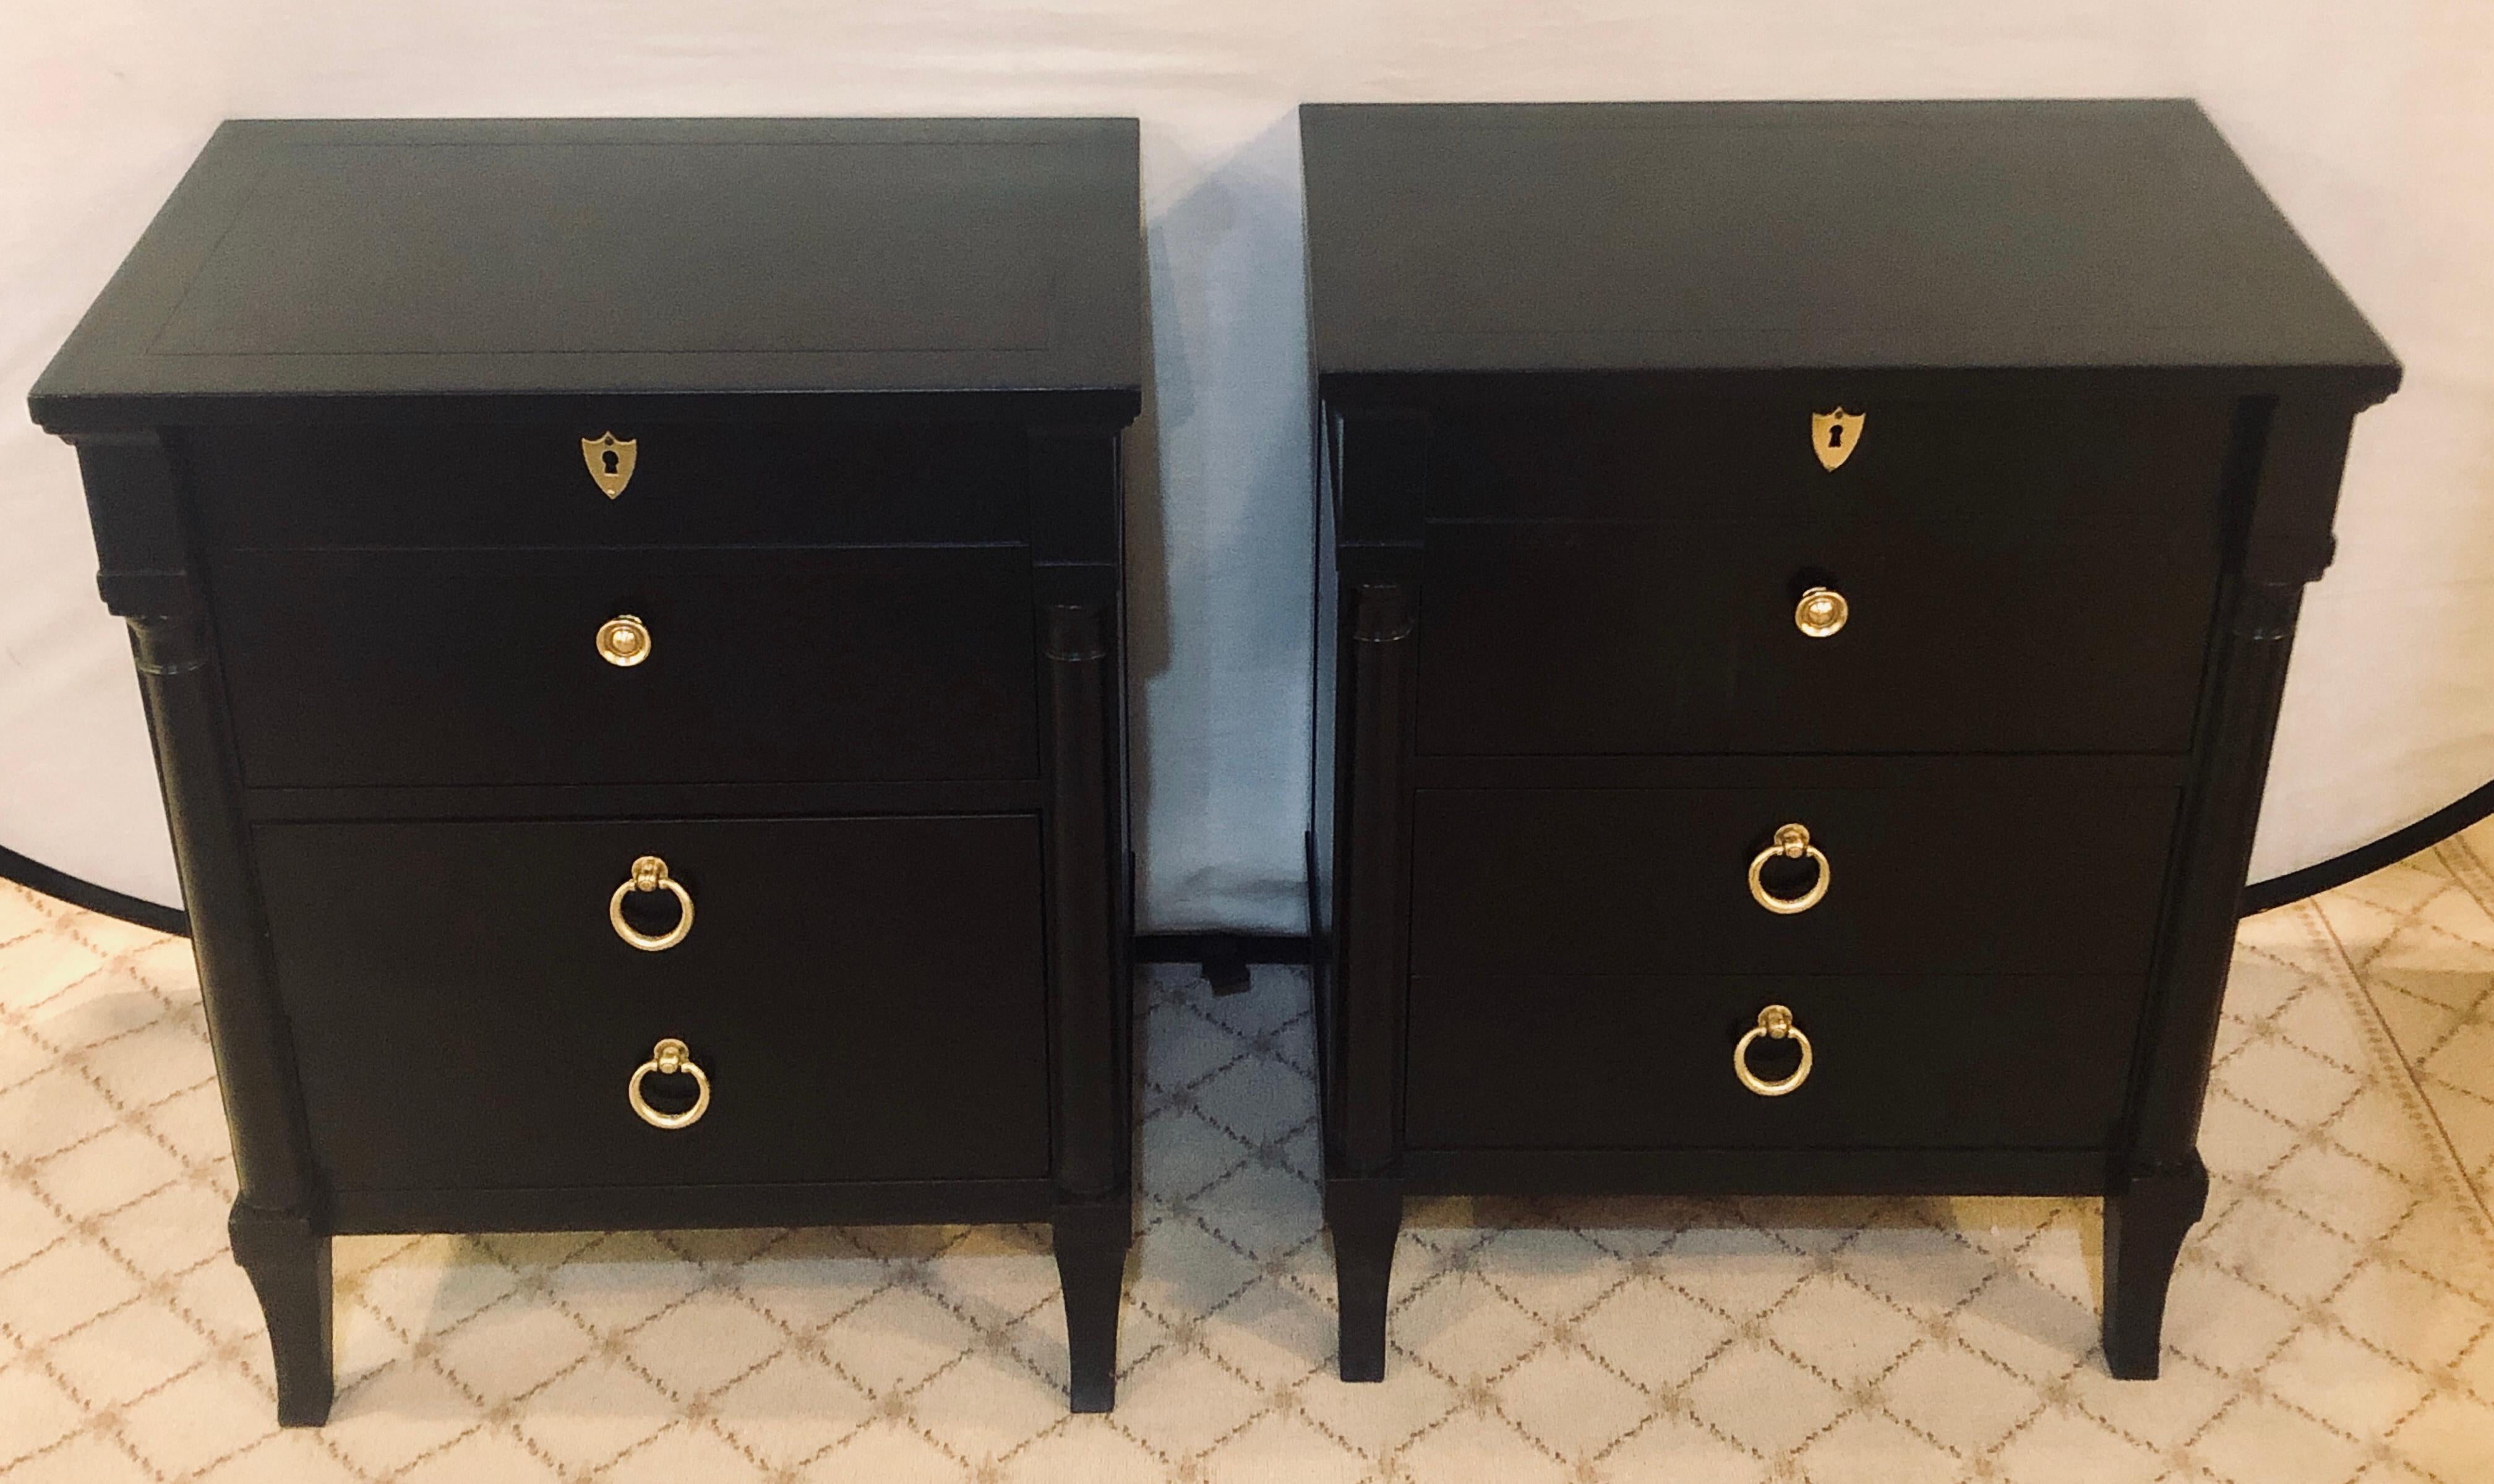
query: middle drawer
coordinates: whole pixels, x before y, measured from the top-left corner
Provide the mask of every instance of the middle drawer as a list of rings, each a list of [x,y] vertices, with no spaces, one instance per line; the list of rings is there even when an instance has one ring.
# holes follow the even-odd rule
[[[246,783],[256,787],[1017,779],[1036,775],[1034,591],[1027,548],[1002,547],[643,550],[251,550],[217,553],[213,573],[228,696]],[[628,615],[640,629],[619,651],[600,631]]]
[[[1974,786],[1942,782],[1884,788],[1423,789],[1417,792],[1413,847],[1412,966],[1414,974],[2029,974],[2141,976],[2148,970],[2178,793],[2172,788],[2101,785]],[[1823,880],[1814,860],[1767,853],[1782,826],[1799,825],[1825,861],[1824,895],[1802,910],[1778,913],[1758,898],[1797,903]]]
[[[2003,520],[1918,523],[1894,515],[1886,521],[1434,523],[1427,531],[1421,592],[1419,751],[1440,755],[1763,752],[2183,752],[2189,750],[2220,566],[2213,536],[2192,521],[2162,528]]]

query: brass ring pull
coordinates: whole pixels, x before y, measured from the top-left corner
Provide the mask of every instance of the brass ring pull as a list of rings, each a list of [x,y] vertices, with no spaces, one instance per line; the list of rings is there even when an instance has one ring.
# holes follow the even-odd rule
[[[1810,1075],[1814,1061],[1810,1040],[1793,1021],[1791,1011],[1783,1005],[1769,1005],[1759,1013],[1755,1025],[1744,1033],[1733,1049],[1732,1064],[1737,1079],[1749,1090],[1761,1097],[1781,1097],[1799,1088]],[[1798,1067],[1790,1075],[1772,1082],[1759,1078],[1749,1067],[1747,1056],[1749,1046],[1762,1036],[1774,1040],[1792,1040],[1801,1053]]]
[[[645,621],[636,616],[624,614],[612,618],[599,626],[595,635],[595,647],[599,656],[612,665],[628,668],[643,663],[649,656],[652,647],[652,637]]]
[[[627,1099],[634,1113],[648,1124],[665,1131],[684,1128],[702,1119],[712,1101],[711,1083],[702,1069],[690,1059],[685,1043],[669,1037],[655,1043],[650,1059],[636,1068],[627,1084]],[[642,1090],[645,1079],[652,1075],[689,1075],[697,1089],[692,1106],[680,1113],[662,1113],[646,1103]]]
[[[1849,617],[1849,603],[1840,591],[1826,587],[1811,587],[1803,593],[1795,608],[1794,621],[1802,635],[1815,639],[1830,638],[1843,628]]]
[[[1748,885],[1754,899],[1769,911],[1781,915],[1799,914],[1815,906],[1827,893],[1832,877],[1832,868],[1827,856],[1811,844],[1809,831],[1795,822],[1778,828],[1773,843],[1754,857],[1748,869]],[[1779,856],[1794,859],[1809,858],[1817,867],[1817,880],[1809,891],[1797,897],[1777,896],[1762,884],[1761,873],[1766,863]]]
[[[656,856],[643,856],[634,861],[629,878],[615,890],[610,899],[609,921],[615,932],[628,945],[646,952],[660,952],[684,941],[693,924],[694,904],[686,889],[670,875],[666,863]],[[681,909],[678,922],[666,933],[654,935],[639,932],[624,920],[622,907],[628,893],[665,890],[674,895]]]

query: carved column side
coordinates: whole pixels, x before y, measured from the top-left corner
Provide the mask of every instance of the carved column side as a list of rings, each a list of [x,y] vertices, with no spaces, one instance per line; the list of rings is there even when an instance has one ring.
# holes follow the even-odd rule
[[[1336,929],[1342,952],[1343,1112],[1339,1150],[1342,1175],[1374,1175],[1387,1170],[1399,1155],[1401,1025],[1409,960],[1408,883],[1410,838],[1405,736],[1414,680],[1414,624],[1411,590],[1405,583],[1362,582],[1352,594],[1348,751],[1343,914]]]
[[[1044,611],[1049,748],[1047,854],[1052,1159],[1057,1202],[1050,1221],[1067,1321],[1070,1405],[1078,1412],[1107,1411],[1114,1405],[1116,1329],[1132,1219],[1129,1196],[1130,1046],[1121,881],[1123,874],[1117,716],[1122,701],[1107,601],[1048,602]]]
[[[317,1426],[327,1419],[333,1399],[331,1275],[324,1195],[311,1149],[290,1033],[279,997],[272,951],[253,865],[236,752],[227,720],[216,651],[170,458],[159,437],[142,433],[79,440],[77,447],[100,555],[99,587],[110,610],[127,621],[201,984],[204,1013],[233,1152],[238,1194],[228,1223],[231,1250],[259,1296],[269,1335],[281,1425]]]
[[[1115,872],[1122,869],[1111,841],[1113,657],[1105,604],[1056,603],[1045,612],[1049,738],[1049,937],[1056,1182],[1061,1195],[1081,1200],[1110,1197],[1124,1191],[1127,1169],[1124,996],[1117,982]]]
[[[2324,572],[2331,553],[2330,526],[2357,406],[2344,400],[2247,399],[2239,409],[2226,485],[2234,515],[2201,713],[2193,775],[2185,800],[2154,981],[2142,1075],[2135,1088],[2124,1163],[2112,1173],[2117,1188],[2127,1171],[2175,1173],[2198,1168],[2196,1142],[2237,923],[2304,585]]]
[[[273,963],[251,866],[228,742],[223,734],[219,687],[203,621],[195,617],[137,616],[128,623],[183,892],[221,1093],[232,1138],[240,1202],[265,1210],[309,1214],[316,1207],[318,1188],[296,1077],[290,1033],[278,999]]]
[[[2185,807],[2165,947],[2155,985],[2157,1008],[2130,1139],[2131,1167],[2150,1169],[2197,1166],[2196,1143],[2232,953],[2241,890],[2247,873],[2302,591],[2300,583],[2236,583],[2227,585],[2206,714],[2203,763]]]
[[[281,1004],[240,796],[240,778],[196,563],[190,554],[171,461],[159,437],[143,434],[79,440],[78,450],[98,540],[101,589],[110,610],[127,621],[190,926],[220,1089],[232,1141],[240,1204],[320,1224],[322,1200],[300,1098],[291,1036]]]

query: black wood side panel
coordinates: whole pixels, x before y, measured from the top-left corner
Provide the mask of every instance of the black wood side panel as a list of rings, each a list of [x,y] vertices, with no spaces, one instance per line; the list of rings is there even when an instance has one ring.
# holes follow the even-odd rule
[[[821,820],[266,824],[255,830],[285,1002],[291,1016],[319,1163],[339,1188],[355,1190],[684,1185],[1046,1176],[1049,1166],[1039,838],[1030,816]],[[609,896],[641,854],[659,855],[695,900],[695,924],[681,945],[654,954],[626,946],[607,922]],[[700,1123],[673,1132],[645,1126],[626,1105],[626,1080],[660,1038],[680,1038],[714,1081],[714,1105]],[[638,927],[661,932],[675,914],[653,893]],[[660,1079],[653,1094],[689,1099],[689,1079]]]
[[[224,552],[213,573],[245,779],[256,787],[1031,778],[1037,772],[1030,567],[1025,550],[1006,548],[595,552],[411,551]],[[642,618],[652,635],[647,661],[625,669],[604,661],[593,645],[599,624],[621,613]]]
[[[2144,981],[2071,976],[1957,978],[1870,975],[1858,978],[1415,975],[1412,990],[1407,1135],[1414,1148],[1753,1147],[1762,1150],[1967,1145],[2107,1149],[2115,1136]],[[1812,1045],[1812,1071],[1797,1090],[1770,1099],[1745,1089],[1729,1065],[1735,1044],[1769,1004],[1784,1004]],[[1773,1081],[1797,1070],[1798,1046],[1762,1038],[1747,1053],[1754,1075]]]
[[[2148,968],[2178,794],[2171,789],[1813,789],[1798,774],[1788,786],[1753,789],[1420,791],[1413,853],[1414,973],[2044,973],[2142,976]],[[1831,863],[1830,891],[1814,908],[1787,917],[1763,909],[1749,892],[1747,867],[1783,823],[1801,823]],[[1817,877],[1812,863],[1776,859],[1760,875],[1770,893],[1801,896]]]

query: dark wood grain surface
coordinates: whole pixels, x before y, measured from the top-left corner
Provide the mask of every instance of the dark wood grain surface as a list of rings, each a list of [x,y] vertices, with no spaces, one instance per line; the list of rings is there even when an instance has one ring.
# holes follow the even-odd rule
[[[2396,380],[2390,353],[2192,103],[2175,100],[2046,102],[1319,106],[1302,108],[1315,361],[1320,373],[2065,367],[2308,369],[2347,375],[2386,392]]]
[[[724,392],[1127,391],[1141,384],[1141,251],[1134,185],[1139,136],[1134,120],[685,120],[238,121],[224,125],[31,395],[37,420],[57,432],[230,414],[232,399],[289,394],[328,398]]]

